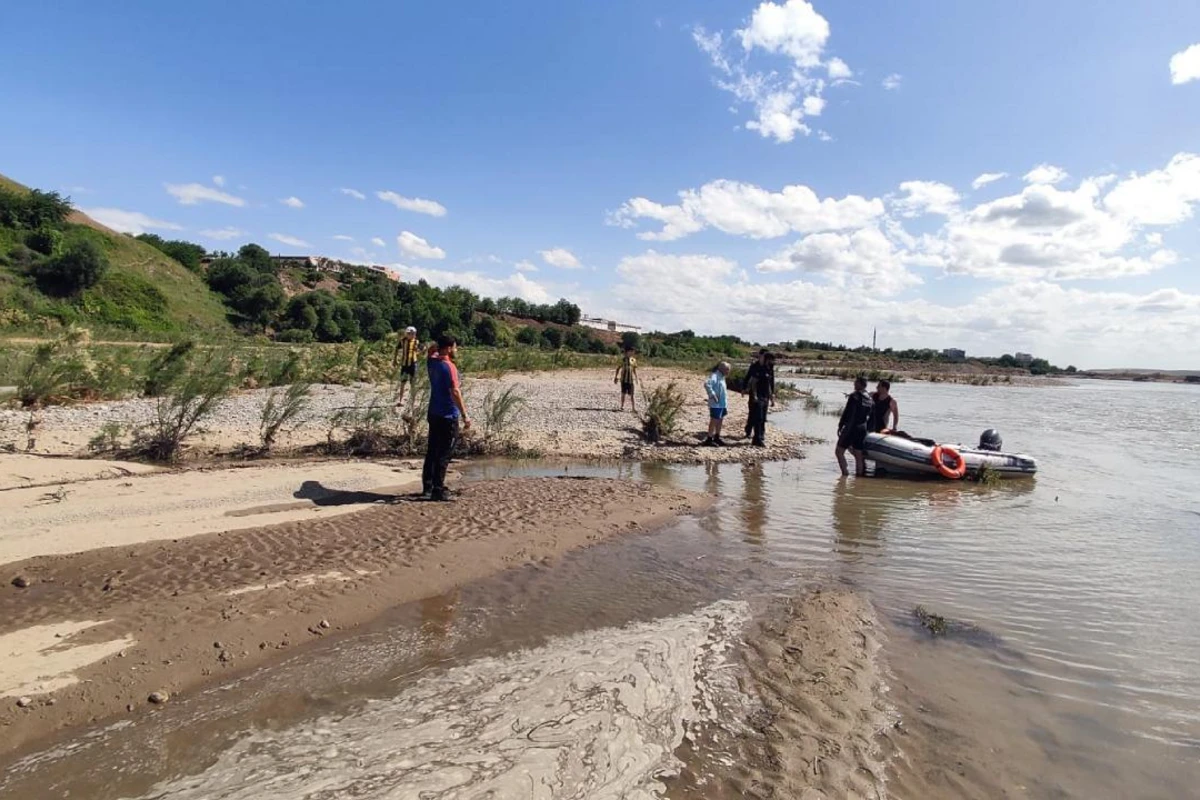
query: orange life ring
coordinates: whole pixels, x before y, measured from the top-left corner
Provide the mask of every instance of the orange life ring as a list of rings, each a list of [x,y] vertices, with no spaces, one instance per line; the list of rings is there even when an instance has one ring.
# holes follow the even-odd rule
[[[965,459],[953,448],[949,446],[938,445],[932,450],[931,460],[940,475],[948,480],[960,480],[966,475]],[[948,457],[954,465],[953,467],[947,466],[944,459]]]

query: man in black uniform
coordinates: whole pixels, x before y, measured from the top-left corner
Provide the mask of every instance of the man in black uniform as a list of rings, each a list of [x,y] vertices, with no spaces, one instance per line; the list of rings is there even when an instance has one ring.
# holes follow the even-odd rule
[[[873,400],[867,392],[867,379],[861,376],[855,380],[853,393],[848,396],[846,405],[839,421],[836,455],[843,477],[849,474],[845,453],[848,448],[852,451],[856,461],[856,475],[861,477],[866,475],[866,464],[862,447],[873,417]]]
[[[769,405],[774,405],[775,391],[774,368],[774,356],[765,349],[760,351],[758,360],[750,365],[746,376],[745,391],[749,397],[748,416],[746,426],[746,436],[752,438],[752,446],[765,447],[765,428]]]

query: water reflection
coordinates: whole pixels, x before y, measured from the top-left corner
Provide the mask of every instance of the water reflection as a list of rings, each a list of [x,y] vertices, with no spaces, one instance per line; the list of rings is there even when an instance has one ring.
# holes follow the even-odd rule
[[[764,531],[766,526],[768,506],[767,500],[768,494],[764,486],[763,464],[755,462],[742,465],[742,493],[740,509],[740,515],[745,543],[756,548],[761,548],[765,542]]]

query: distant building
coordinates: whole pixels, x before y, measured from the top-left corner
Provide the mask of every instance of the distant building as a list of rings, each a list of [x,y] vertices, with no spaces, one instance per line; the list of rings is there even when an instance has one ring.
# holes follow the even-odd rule
[[[965,350],[954,348],[948,348],[941,351],[944,357],[953,362],[961,362],[966,360],[966,354]]]
[[[581,316],[580,321],[581,325],[595,329],[613,332],[638,332],[642,329],[637,326],[629,325],[597,317]]]
[[[1019,352],[1014,354],[1014,358],[1017,364],[1022,367],[1028,367],[1034,359],[1032,354]]]
[[[398,273],[385,267],[376,265],[367,266],[371,271],[379,273],[394,281],[399,282],[400,280]]]

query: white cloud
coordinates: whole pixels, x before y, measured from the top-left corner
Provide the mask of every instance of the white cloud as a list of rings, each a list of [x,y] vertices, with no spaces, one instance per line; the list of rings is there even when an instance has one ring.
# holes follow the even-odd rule
[[[799,67],[816,67],[820,62],[821,54],[830,35],[830,25],[806,0],[787,0],[781,5],[771,2],[763,2],[753,12],[749,25],[737,33],[746,52],[758,46],[767,52],[788,55]]]
[[[206,229],[199,232],[202,236],[210,239],[220,241],[225,241],[246,236],[246,232],[240,229],[233,227],[225,227],[218,229]]]
[[[1172,84],[1179,85],[1192,81],[1200,80],[1200,43],[1197,43],[1173,55],[1169,62]]]
[[[354,237],[347,235],[339,235],[341,234],[331,237],[335,240],[349,242],[353,242],[355,241]]]
[[[1037,184],[1047,184],[1052,185],[1057,184],[1069,177],[1068,173],[1060,167],[1044,163],[1035,167],[1024,175],[1023,179],[1028,183]]]
[[[771,238],[789,234],[860,228],[871,224],[884,213],[883,200],[850,195],[841,199],[819,198],[813,190],[803,185],[785,186],[780,192],[771,192],[756,185],[718,179],[701,187],[680,192],[678,205],[662,205],[644,198],[632,198],[609,216],[609,223],[632,228],[642,217],[664,223],[661,230],[639,232],[638,237],[644,240],[672,241],[711,227],[726,233],[754,238]]]
[[[551,248],[553,249],[539,251],[540,256],[547,265],[562,269],[580,269],[583,265],[575,255],[569,250],[562,248]]]
[[[815,283],[805,280],[753,283],[734,261],[709,255],[668,255],[653,251],[621,260],[611,313],[618,318],[671,330],[687,328],[703,333],[735,332],[760,342],[794,339],[801,330],[806,338],[865,344],[875,325],[887,347],[962,347],[975,354],[997,355],[1018,350],[1036,353],[1063,365],[1117,366],[1147,363],[1144,342],[1156,342],[1155,356],[1165,368],[1195,366],[1195,342],[1200,336],[1200,296],[1169,288],[1146,293],[1090,292],[1038,281],[998,286],[957,303],[941,304],[922,299],[892,299],[862,290],[858,283]],[[864,321],[860,327],[848,327],[847,308]]]
[[[294,209],[300,209],[306,207],[303,201],[297,197],[293,196],[288,197],[280,200],[280,203]]]
[[[396,239],[401,252],[415,258],[441,260],[445,258],[446,254],[444,250],[431,244],[424,239],[408,231],[403,231]]]
[[[695,43],[708,57],[717,74],[716,85],[753,109],[753,117],[745,123],[745,128],[780,143],[790,142],[798,135],[808,135],[812,132],[804,118],[819,115],[825,108],[823,94],[827,85],[825,76],[836,84],[847,82],[853,73],[844,61],[835,57],[823,62],[822,57],[831,32],[828,22],[805,0],[787,0],[783,3],[763,2],[757,6],[745,28],[736,31],[728,38],[721,32],[710,33],[700,26],[692,30]],[[788,63],[785,70],[756,64],[760,56],[784,57]],[[739,54],[733,42],[741,43]]]
[[[827,63],[827,71],[829,79],[834,81],[847,80],[853,77],[853,73],[849,66],[841,58],[833,57]]]
[[[537,266],[528,260],[522,260],[515,263],[514,268],[519,272],[531,273],[539,271]]]
[[[343,194],[358,200],[365,200],[367,195],[355,189],[343,187],[338,190]]]
[[[1007,177],[1009,173],[1003,172],[993,172],[989,173],[982,173],[972,181],[972,188],[976,190]]]
[[[903,80],[903,76],[897,73],[892,73],[885,77],[881,84],[885,90],[892,91],[899,89]]]
[[[802,106],[803,111],[806,116],[820,116],[827,102],[823,98],[816,96],[809,96],[804,98]]]
[[[371,239],[371,243],[377,247],[381,248],[385,248],[386,244],[385,240],[380,237],[375,237]]]
[[[1105,198],[1105,206],[1119,216],[1135,224],[1148,225],[1173,225],[1192,218],[1192,206],[1200,201],[1200,155],[1181,153],[1173,157],[1164,169],[1156,170],[1140,175],[1134,174],[1118,182]]]
[[[549,303],[554,301],[552,294],[543,286],[520,272],[515,272],[507,278],[497,278],[474,271],[455,271],[431,269],[397,264],[391,266],[407,281],[425,280],[430,284],[442,287],[457,285],[462,286],[482,296],[496,297],[512,296],[536,303]]]
[[[226,182],[225,176],[219,175],[213,175],[212,180],[213,184],[218,187],[224,187]]]
[[[957,210],[960,199],[959,193],[951,186],[935,181],[918,181],[901,182],[900,189],[906,193],[904,197],[894,202],[894,205],[902,216],[914,217],[930,214],[949,216]]]
[[[865,292],[880,295],[890,295],[922,282],[905,267],[902,254],[880,229],[872,227],[849,233],[819,233],[805,237],[778,254],[759,263],[756,268],[761,272],[800,271],[823,276],[831,285],[842,287],[857,286]]]
[[[270,233],[267,237],[278,242],[292,247],[307,248],[311,248],[310,244],[304,240],[293,236],[277,233]]]
[[[1152,247],[1161,247],[1163,240],[1162,234],[1158,232],[1152,232],[1145,235],[1146,244]]]
[[[119,232],[138,235],[155,230],[167,230],[174,231],[183,230],[182,226],[171,222],[154,219],[143,213],[114,208],[98,207],[79,209],[85,214],[105,226]]]
[[[184,205],[193,205],[203,202],[214,202],[239,207],[246,206],[246,201],[240,198],[206,185],[197,183],[187,184],[165,184],[166,191]]]
[[[941,267],[947,273],[1007,281],[1109,279],[1148,274],[1177,262],[1178,256],[1170,250],[1156,249],[1149,257],[1130,252],[1139,239],[1139,228],[1145,224],[1162,224],[1162,218],[1146,218],[1156,209],[1169,209],[1171,197],[1158,185],[1129,188],[1130,198],[1147,206],[1136,205],[1126,214],[1123,197],[1117,196],[1118,212],[1101,196],[1108,177],[1085,179],[1073,192],[1040,182],[1028,185],[1019,194],[1003,197],[951,215],[941,230],[913,240],[914,259],[925,265]]]
[[[393,205],[399,209],[441,218],[447,214],[447,209],[438,202],[420,198],[408,198],[391,191],[382,191],[376,191],[376,196],[381,200]]]

